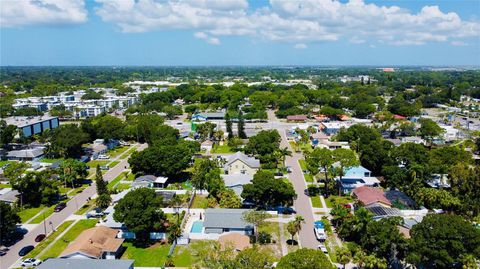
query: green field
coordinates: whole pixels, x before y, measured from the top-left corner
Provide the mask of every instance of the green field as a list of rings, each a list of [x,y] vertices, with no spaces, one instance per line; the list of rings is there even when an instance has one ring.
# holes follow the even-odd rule
[[[312,204],[312,206],[317,208],[321,208],[322,206],[321,200],[319,196],[313,196],[311,197],[310,197]]]
[[[304,172],[304,177],[306,182],[313,183],[314,181],[312,174],[308,173],[309,174],[305,173]],[[303,171],[307,169],[306,161],[302,159],[298,161],[302,170]]]
[[[116,185],[125,177],[125,173],[122,173],[119,175],[111,181],[108,183],[107,187],[109,190],[113,190]]]
[[[195,254],[200,250],[204,248],[212,242],[204,239],[200,241],[194,241],[187,245],[177,245],[173,254],[172,258],[176,267],[190,267],[196,263],[200,262],[200,258]]]
[[[73,214],[77,215],[82,215],[89,211],[91,208],[92,210],[95,205],[95,203],[96,199],[92,199],[89,201],[80,208],[79,209],[78,211]]]
[[[131,148],[124,153],[124,154],[119,158],[124,159],[131,154],[137,150],[137,148],[135,147],[133,147]]]
[[[108,151],[107,154],[108,155],[112,158],[114,158],[122,154],[127,151],[130,147],[124,146],[117,146],[119,147],[115,147],[115,148]]]
[[[111,161],[107,160],[92,160],[87,163],[87,166],[91,167],[89,168],[95,170],[97,166],[97,165],[104,166],[106,165]]]
[[[131,242],[126,242],[122,245],[127,248],[122,256],[122,259],[131,259],[135,261],[134,264],[135,267],[162,267],[167,257],[170,247],[168,244],[162,245],[158,243],[146,248],[135,247]]]
[[[37,214],[43,209],[45,208],[43,205],[42,206],[34,208],[27,208],[23,209],[17,213],[21,219],[21,222],[24,223],[33,217]]]
[[[224,154],[233,153],[233,152],[230,147],[226,144],[222,145],[217,145],[217,144],[212,148],[211,153]]]
[[[207,197],[203,195],[195,195],[192,205],[192,208],[207,208]]]
[[[119,192],[120,192],[124,190],[129,189],[131,186],[131,184],[127,183],[120,183],[114,188]]]
[[[14,161],[1,161],[0,159],[0,167],[1,167],[9,163],[12,163]]]
[[[42,241],[25,257],[27,258],[33,258],[37,256],[41,252],[49,245],[64,231],[75,221],[72,220],[70,221],[66,221],[61,224],[57,229]],[[51,227],[47,227],[47,231],[49,228]]]
[[[54,163],[58,161],[62,161],[65,159],[61,158],[57,158],[53,159],[47,158],[43,158],[39,161],[41,162],[54,164],[52,163]]]
[[[49,207],[41,214],[40,214],[31,221],[30,220],[29,224],[36,224],[41,223],[44,219],[49,217],[53,212],[54,214],[54,209],[56,205],[53,205]]]
[[[43,260],[47,258],[54,258],[58,257],[67,246],[71,242],[75,240],[81,232],[87,229],[94,227],[97,222],[97,219],[89,219],[87,220],[80,220],[76,223],[66,232],[62,238],[54,243],[54,244],[39,258]]]
[[[11,185],[9,184],[0,184],[0,189],[7,188],[11,188]]]
[[[333,203],[340,204],[350,203],[354,201],[353,200],[351,197],[345,196],[332,196],[334,195],[330,196],[326,199],[325,200],[326,204],[328,208],[332,208],[333,207]]]

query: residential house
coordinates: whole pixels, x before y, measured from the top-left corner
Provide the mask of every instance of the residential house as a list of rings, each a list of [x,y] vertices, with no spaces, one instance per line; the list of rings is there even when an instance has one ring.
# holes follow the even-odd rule
[[[352,192],[352,195],[359,203],[360,204],[366,207],[372,206],[375,205],[380,205],[386,207],[391,207],[392,203],[388,200],[383,191],[383,190],[376,188],[365,186],[355,188]]]
[[[157,177],[153,175],[144,175],[135,179],[132,183],[132,188],[146,187],[147,188],[164,188],[166,181],[167,183],[168,178],[166,177]]]
[[[252,179],[253,179],[253,175],[246,173],[236,173],[232,174],[222,174],[221,176],[223,180],[226,187],[232,189],[239,197],[241,193],[242,193],[244,184],[245,185],[251,183]]]
[[[225,117],[225,112],[207,112],[203,113],[198,113],[192,116],[191,120],[194,121],[202,121],[219,120],[223,120]]]
[[[210,152],[211,151],[213,146],[213,142],[209,140],[207,140],[201,143],[201,150],[203,150],[207,152]]]
[[[18,198],[20,194],[17,190],[13,190],[12,188],[2,188],[4,189],[0,189],[0,202],[2,202],[12,205],[20,199]]]
[[[232,174],[241,173],[245,174],[254,175],[256,172],[260,167],[260,161],[254,157],[250,157],[241,152],[236,152],[236,153],[232,155],[228,158],[226,163],[224,167],[226,175],[227,174]]]
[[[403,192],[395,189],[391,189],[393,190],[388,190],[384,193],[387,199],[391,202],[392,206],[402,209],[411,209],[416,208],[416,204],[415,201]]]
[[[337,134],[340,130],[342,128],[349,128],[351,125],[351,123],[338,121],[334,121],[336,122],[321,122],[320,124],[320,128],[322,131],[323,132],[328,135],[332,135]]]
[[[303,122],[307,121],[308,118],[307,115],[291,115],[287,116],[287,121],[298,122]]]
[[[109,228],[105,226],[97,226],[83,231],[74,241],[70,243],[60,256],[62,258],[77,259],[115,259],[119,257],[124,239],[117,238],[118,230]]]
[[[340,181],[340,187],[342,192],[346,194],[350,193],[354,189],[358,187],[364,186],[368,186],[373,187],[379,186],[380,182],[376,177],[371,177],[371,171],[367,169],[362,166],[358,166],[356,167],[352,167],[348,169],[345,169],[344,174],[341,179],[338,176],[335,180]],[[339,163],[335,163],[333,167],[338,167]]]
[[[247,211],[246,209],[209,209],[211,208],[205,210],[205,218],[203,224],[205,234],[221,234],[227,232],[235,232],[249,235],[253,234],[253,226],[243,220],[243,213]]]
[[[32,161],[40,159],[44,154],[44,149],[42,148],[32,148],[34,149],[29,149],[13,150],[8,152],[7,155],[7,159],[9,160],[28,161]]]
[[[123,260],[125,259],[117,260],[91,259],[73,259],[51,258],[53,259],[48,259],[35,268],[40,269],[83,269],[87,268],[94,269],[134,269],[134,260]]]
[[[449,188],[451,187],[450,183],[449,185],[448,174],[433,174],[432,173],[431,178],[427,183],[431,188],[441,189],[442,188]]]

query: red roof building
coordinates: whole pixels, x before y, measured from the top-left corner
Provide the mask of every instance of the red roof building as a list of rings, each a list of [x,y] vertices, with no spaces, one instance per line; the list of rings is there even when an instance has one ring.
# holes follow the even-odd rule
[[[407,117],[396,114],[392,117],[396,120],[406,120],[407,118]]]
[[[307,120],[308,119],[306,115],[289,115],[288,117],[287,115],[287,120],[290,121],[303,122]]]
[[[391,207],[391,203],[386,197],[383,191],[383,190],[376,188],[365,186],[361,186],[363,187],[359,187],[355,188],[352,192],[352,194],[358,201],[358,202],[364,206],[368,206],[372,205],[379,204],[386,207]]]

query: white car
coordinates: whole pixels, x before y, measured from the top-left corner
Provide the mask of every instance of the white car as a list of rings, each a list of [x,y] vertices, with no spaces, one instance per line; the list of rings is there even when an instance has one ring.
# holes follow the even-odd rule
[[[102,155],[98,155],[98,159],[109,159],[110,157],[111,156],[100,154]]]
[[[323,244],[319,244],[318,246],[318,250],[320,250],[326,254],[328,253],[328,251],[325,245]]]
[[[27,258],[29,259],[26,259],[21,262],[21,266],[24,267],[28,267],[37,266],[41,264],[43,262],[40,260],[32,258]]]
[[[326,239],[326,235],[323,222],[319,221],[315,221],[317,222],[314,222],[314,232],[317,239],[317,240],[321,241],[325,241]]]

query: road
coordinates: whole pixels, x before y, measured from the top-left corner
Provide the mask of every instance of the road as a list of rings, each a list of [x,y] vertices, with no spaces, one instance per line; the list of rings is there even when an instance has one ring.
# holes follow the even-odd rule
[[[289,175],[289,179],[293,186],[297,195],[297,198],[294,202],[294,206],[297,212],[297,215],[301,215],[305,220],[301,230],[299,233],[300,243],[302,247],[316,249],[319,243],[315,237],[313,229],[314,218],[312,208],[311,199],[303,192],[307,187],[298,160],[303,158],[302,153],[295,153],[288,143],[285,131],[296,125],[294,124],[279,122],[278,120],[272,111],[268,111],[268,116],[269,122],[265,128],[274,129],[278,130],[282,138],[281,143],[281,148],[288,147],[292,152],[292,156],[287,156],[285,161],[287,166],[290,166],[292,171]]]
[[[71,215],[73,214],[86,203],[88,198],[96,194],[96,187],[95,182],[92,185],[86,188],[74,197],[67,203],[67,207],[61,211],[53,214],[45,220],[47,230],[47,234],[52,232],[52,226],[56,228],[62,223]],[[18,253],[22,247],[29,245],[34,245],[39,244],[34,241],[35,237],[39,234],[45,233],[44,224],[40,223],[26,234],[23,239],[12,246],[5,256],[0,257],[0,269],[4,269],[9,268],[14,265],[17,266],[19,261],[21,258]],[[110,181],[122,173],[126,166],[128,168],[128,158],[125,158],[117,165],[104,174],[104,180]],[[143,150],[147,146],[143,144],[138,147],[138,150]]]

